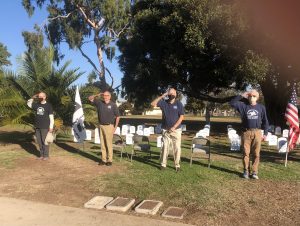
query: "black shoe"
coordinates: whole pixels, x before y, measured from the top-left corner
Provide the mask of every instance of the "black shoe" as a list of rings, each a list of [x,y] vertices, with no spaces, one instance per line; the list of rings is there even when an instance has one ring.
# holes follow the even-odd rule
[[[97,164],[100,165],[106,165],[106,163],[102,161],[101,161]]]
[[[162,171],[166,169],[166,167],[162,166],[160,166],[160,170],[162,170]]]
[[[176,169],[176,173],[180,172],[181,170],[181,168],[180,167],[176,167],[175,171]]]
[[[112,162],[106,162],[106,166],[112,166]]]

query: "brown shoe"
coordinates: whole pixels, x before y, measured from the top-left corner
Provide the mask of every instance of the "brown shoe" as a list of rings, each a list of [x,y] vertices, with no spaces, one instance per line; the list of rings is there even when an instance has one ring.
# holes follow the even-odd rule
[[[112,166],[112,162],[108,162],[107,161],[106,166]]]

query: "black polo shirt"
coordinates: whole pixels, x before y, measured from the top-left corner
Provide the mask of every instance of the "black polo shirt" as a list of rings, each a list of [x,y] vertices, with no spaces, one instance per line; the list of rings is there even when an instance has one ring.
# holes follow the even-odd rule
[[[43,104],[39,103],[32,103],[32,108],[35,112],[35,128],[44,129],[49,129],[50,124],[50,120],[49,115],[52,114],[53,114],[53,109],[51,104],[47,102]]]
[[[119,116],[120,116],[118,108],[116,104],[111,101],[107,104],[104,102],[98,99],[95,99],[94,102],[93,102],[97,109],[99,123],[103,125],[113,124],[114,126],[115,122],[115,118]]]
[[[160,100],[157,104],[157,106],[161,108],[162,112],[162,128],[167,130],[172,128],[176,123],[181,115],[184,115],[184,110],[183,106],[181,102],[177,100],[172,104],[167,101],[163,100]],[[176,129],[181,127],[181,124],[176,128]]]

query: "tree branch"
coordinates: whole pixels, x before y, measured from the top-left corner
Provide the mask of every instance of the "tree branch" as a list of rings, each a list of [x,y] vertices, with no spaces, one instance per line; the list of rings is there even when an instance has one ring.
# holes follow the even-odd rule
[[[128,28],[129,24],[128,22],[117,34],[114,30],[114,29],[108,27],[108,31],[112,33],[114,37],[113,36],[112,40],[116,40],[114,39],[119,38],[120,35]]]
[[[78,5],[75,6],[80,10],[80,11],[82,14],[84,18],[88,23],[89,24],[91,24],[89,25],[95,29],[97,29],[97,26],[94,21],[93,23],[87,16],[83,9],[83,8]]]
[[[108,68],[105,67],[105,69],[108,73],[112,81],[110,86],[112,89],[114,81],[113,75],[112,77],[110,70],[109,72]]]
[[[79,50],[83,56],[84,57],[86,58],[88,62],[92,65],[95,71],[100,74],[100,72],[97,68],[93,61],[85,54],[81,48],[82,47],[78,47]]]
[[[217,103],[224,103],[228,102],[234,97],[236,96],[230,96],[221,98],[219,97],[213,97],[204,93],[198,92],[187,92],[183,90],[178,89],[178,91],[179,91],[184,94],[190,97],[193,97],[201,100],[206,101]]]
[[[61,18],[67,18],[75,11],[73,11],[71,12],[66,15],[59,15],[55,17],[49,18],[46,20],[53,20]]]

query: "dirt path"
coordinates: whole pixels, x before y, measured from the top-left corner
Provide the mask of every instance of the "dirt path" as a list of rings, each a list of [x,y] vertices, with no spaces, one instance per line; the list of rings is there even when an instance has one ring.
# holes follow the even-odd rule
[[[90,188],[92,179],[99,175],[109,173],[125,170],[115,164],[114,167],[97,166],[97,162],[87,159],[69,155],[61,156],[52,156],[49,161],[36,160],[36,156],[32,155],[31,156],[18,160],[14,169],[8,169],[4,168],[0,169],[0,196],[4,196],[24,199],[60,205],[64,205],[76,207],[82,207],[84,203],[95,195],[92,189]],[[17,144],[6,146],[11,150],[20,149]]]
[[[35,202],[9,198],[0,197],[0,218],[1,220],[0,225],[11,226],[69,226],[111,226],[153,226],[189,226],[186,224],[152,219],[120,214],[104,211],[99,211],[54,205]]]

